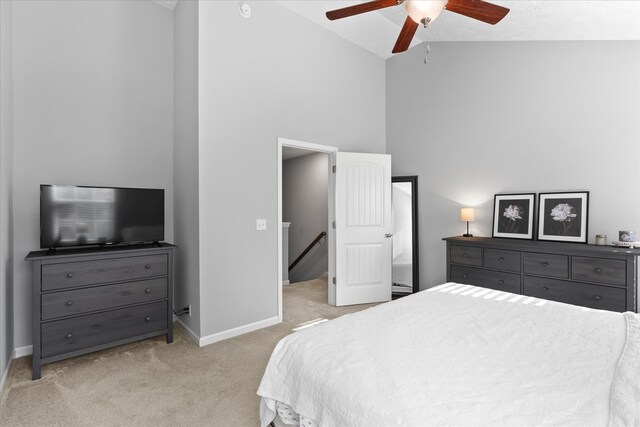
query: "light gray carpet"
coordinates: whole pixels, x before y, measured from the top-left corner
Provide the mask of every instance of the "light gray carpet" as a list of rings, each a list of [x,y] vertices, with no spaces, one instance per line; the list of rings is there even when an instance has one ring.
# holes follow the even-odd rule
[[[163,336],[43,366],[42,380],[31,381],[30,356],[14,360],[0,404],[0,426],[184,426],[188,425],[227,426],[259,426],[259,401],[256,391],[270,355],[277,342],[299,324],[317,318],[333,318],[370,307],[370,305],[335,307],[327,305],[327,283],[325,278],[284,287],[284,323],[200,348],[195,345],[176,322],[174,344],[167,345]]]

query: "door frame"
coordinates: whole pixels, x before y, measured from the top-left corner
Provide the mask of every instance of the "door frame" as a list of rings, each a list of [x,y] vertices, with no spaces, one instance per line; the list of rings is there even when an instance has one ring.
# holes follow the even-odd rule
[[[337,147],[323,145],[295,140],[278,137],[277,142],[277,206],[278,211],[277,216],[277,240],[278,244],[277,251],[277,270],[278,318],[279,322],[283,322],[283,280],[282,251],[283,245],[282,236],[282,169],[283,165],[282,152],[284,147],[298,148],[328,154],[328,213],[327,236],[328,262],[328,303],[335,306],[335,288],[332,282],[332,278],[335,277],[335,230],[332,226],[332,223],[335,219],[335,177],[332,171],[335,164],[335,153],[339,151]]]

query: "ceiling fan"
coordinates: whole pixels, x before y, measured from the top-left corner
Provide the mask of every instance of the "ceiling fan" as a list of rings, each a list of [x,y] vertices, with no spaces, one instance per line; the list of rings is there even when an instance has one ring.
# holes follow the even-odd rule
[[[507,15],[510,9],[480,0],[375,0],[368,2],[330,11],[325,14],[329,20],[334,20],[394,6],[402,4],[405,11],[408,15],[393,49],[391,53],[399,53],[407,50],[415,34],[419,24],[423,24],[425,27],[439,16],[443,9],[494,25]]]

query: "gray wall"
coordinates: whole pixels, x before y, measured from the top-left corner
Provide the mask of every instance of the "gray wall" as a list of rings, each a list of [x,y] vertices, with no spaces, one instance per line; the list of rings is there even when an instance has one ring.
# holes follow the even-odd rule
[[[14,225],[15,347],[31,345],[31,275],[23,256],[39,247],[39,187],[40,183],[162,188],[166,190],[165,240],[173,241],[173,224],[172,57],[173,53],[172,15],[169,9],[148,1],[55,1],[20,1],[13,4],[14,94]]]
[[[282,178],[282,209],[283,221],[291,223],[289,234],[289,264],[291,264],[322,231],[327,232],[328,216],[328,173],[329,159],[327,154],[317,153],[283,161]],[[314,279],[319,277],[328,270],[328,262],[327,239],[325,238],[311,250],[299,264],[291,271],[289,279],[291,283]]]
[[[173,116],[174,124],[173,164],[174,172],[174,242],[180,247],[176,254],[175,308],[179,308],[192,304],[192,317],[182,316],[181,320],[196,334],[200,334],[200,325],[198,320],[200,315],[199,268],[198,163],[198,1],[179,1],[174,10],[173,22],[174,40],[174,78],[173,82],[174,94]]]
[[[619,229],[640,229],[640,184],[637,172],[640,162],[640,43],[636,42],[514,42],[432,43],[430,63],[422,64],[424,52],[420,46],[387,61],[387,151],[392,155],[394,175],[419,174],[421,289],[445,281],[445,245],[439,240],[443,237],[462,234],[465,226],[459,219],[459,207],[477,205],[477,222],[472,225],[472,234],[491,236],[493,194],[500,192],[590,190],[589,242],[593,242],[595,234],[604,233],[613,241]]]
[[[383,60],[272,2],[250,2],[254,15],[248,20],[239,14],[237,1],[201,2],[199,18],[199,124],[200,262],[201,306],[208,309],[202,313],[201,333],[205,336],[274,317],[277,313],[277,226],[277,138],[282,137],[339,147],[342,151],[385,152],[385,119],[384,64]],[[268,231],[255,231],[256,218],[267,218]]]
[[[0,1],[0,147],[0,387],[2,377],[8,365],[13,348],[13,269],[12,265],[13,221],[11,213],[12,197],[12,180],[13,166],[12,162],[13,132],[12,46],[12,1]]]

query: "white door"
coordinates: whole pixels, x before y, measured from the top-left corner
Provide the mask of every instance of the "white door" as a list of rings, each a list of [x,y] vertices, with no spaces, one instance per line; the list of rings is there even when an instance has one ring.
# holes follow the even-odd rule
[[[348,153],[337,152],[336,157],[335,190],[336,198],[336,229],[335,300],[337,306],[387,301],[391,299],[392,246],[391,201],[391,156],[380,154]]]

